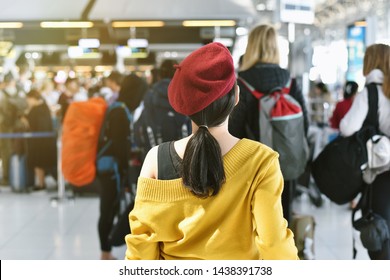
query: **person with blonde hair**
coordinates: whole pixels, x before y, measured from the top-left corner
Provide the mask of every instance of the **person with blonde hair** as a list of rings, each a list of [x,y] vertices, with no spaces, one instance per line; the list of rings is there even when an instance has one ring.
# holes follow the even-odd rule
[[[289,94],[296,99],[302,108],[304,119],[304,127],[306,134],[309,125],[305,103],[301,90],[297,84],[295,79],[291,79],[289,71],[279,66],[280,61],[279,50],[277,40],[277,33],[274,27],[270,25],[258,25],[249,34],[247,47],[243,59],[238,75],[258,91],[265,94],[270,94],[275,88],[285,88],[290,82],[290,90]],[[229,129],[233,135],[239,138],[247,138],[260,141],[259,108],[259,102],[239,79],[238,82],[240,89],[240,102],[232,115],[229,124]],[[293,189],[295,184],[294,180],[286,181],[282,197],[282,201],[284,216],[290,223],[292,217],[292,203]]]
[[[363,64],[363,74],[366,78],[366,85],[373,83],[377,85],[378,97],[378,112],[379,130],[388,137],[390,137],[390,50],[390,46],[382,44],[375,44],[370,46],[366,49]],[[368,94],[367,86],[361,92],[357,94],[349,111],[341,121],[340,126],[340,131],[343,136],[349,136],[360,130],[369,111]],[[372,208],[373,212],[383,217],[387,222],[388,228],[390,228],[390,170],[377,176],[371,189]],[[390,242],[388,239],[382,246],[382,250],[378,251],[367,251],[371,259],[381,259],[390,260]]]
[[[265,145],[246,139],[239,139],[231,135],[228,130],[228,118],[239,100],[239,93],[232,56],[226,47],[219,43],[211,43],[194,51],[178,65],[168,89],[168,97],[171,105],[178,113],[191,117],[193,134],[178,141],[166,142],[151,149],[145,159],[138,182],[135,205],[129,216],[131,232],[126,238],[127,247],[126,259],[255,259],[298,259],[297,250],[294,244],[293,234],[288,228],[282,212],[280,195],[283,187],[283,179],[279,166],[277,153]]]
[[[252,30],[249,36],[248,43],[245,54],[244,53],[242,64],[240,71],[244,71],[248,70],[260,62],[261,63],[265,63],[278,65],[280,62],[280,58],[278,46],[277,41],[277,35],[276,31],[274,27],[270,25],[259,25]]]

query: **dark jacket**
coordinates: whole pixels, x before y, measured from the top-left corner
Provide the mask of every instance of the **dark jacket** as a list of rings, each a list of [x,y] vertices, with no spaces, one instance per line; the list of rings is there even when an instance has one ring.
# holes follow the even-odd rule
[[[168,97],[168,87],[171,80],[169,79],[162,79],[156,83],[152,85],[152,86],[147,92],[145,95],[144,100],[144,104],[145,108],[153,108],[158,107],[163,108],[167,110],[173,110],[169,102]]]
[[[123,177],[128,170],[128,165],[130,154],[131,149],[129,140],[130,132],[130,124],[128,118],[124,109],[119,107],[112,110],[109,114],[108,118],[107,139],[112,141],[112,144],[109,148],[103,155],[110,155],[114,156],[117,160],[119,165],[119,169]],[[100,143],[99,148],[100,149],[104,143]]]
[[[239,138],[246,138],[253,139],[258,141],[260,139],[259,124],[259,114],[258,101],[244,85],[238,80],[238,84],[240,88],[240,99],[239,103],[234,110],[229,121],[229,131],[235,136]],[[247,70],[239,72],[238,75],[259,91],[266,94],[276,88],[283,88],[288,82],[290,78],[290,72],[275,64],[269,64],[259,63]],[[307,111],[301,89],[294,79],[291,86],[290,95],[298,101],[302,108],[304,119],[305,130],[307,135],[309,123]]]
[[[27,161],[30,168],[38,167],[45,168],[49,168],[56,167],[57,163],[57,155],[56,138],[51,138],[35,138],[27,139],[27,144],[28,154]],[[27,117],[29,123],[30,131],[33,132],[53,132],[53,125],[50,110],[45,102],[33,108],[32,108]]]
[[[178,113],[171,106],[168,99],[168,87],[171,80],[169,79],[162,79],[154,84],[145,95],[144,100],[144,109],[140,117],[134,126],[136,133],[135,132],[136,143],[147,152],[152,147],[163,142],[178,140],[190,134],[191,132],[191,123],[188,117]],[[152,129],[153,133],[153,138],[151,133],[147,132],[147,128]]]
[[[61,93],[60,97],[59,95],[58,103],[61,107],[60,114],[60,118],[63,123],[65,116],[70,104],[73,100],[73,97],[68,96],[64,93]]]

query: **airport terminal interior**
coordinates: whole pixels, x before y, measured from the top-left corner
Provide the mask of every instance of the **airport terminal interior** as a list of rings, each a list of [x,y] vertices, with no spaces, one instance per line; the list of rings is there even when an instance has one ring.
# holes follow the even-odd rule
[[[78,81],[74,102],[83,102],[96,93],[108,100],[113,93],[104,82],[114,71],[124,75],[135,74],[149,85],[154,84],[156,71],[165,60],[181,61],[193,51],[210,42],[221,42],[231,53],[238,73],[240,65],[240,58],[245,52],[250,30],[260,24],[271,24],[277,31],[281,67],[289,70],[302,90],[310,123],[308,138],[313,160],[340,131],[329,122],[337,103],[342,100],[346,81],[355,81],[360,92],[365,86],[365,78],[362,72],[365,47],[377,43],[390,44],[390,1],[384,0],[166,0],[72,0],[62,1],[40,0],[0,0],[0,92],[7,90],[12,80],[15,89],[25,94],[34,89],[40,91],[50,111],[52,130],[41,136],[56,142],[57,162],[50,171],[43,174],[36,170],[25,170],[13,164],[6,168],[6,149],[10,150],[11,163],[15,154],[28,157],[23,145],[36,137],[27,130],[7,130],[0,112],[0,233],[0,259],[13,260],[97,260],[101,258],[98,230],[99,208],[99,194],[95,187],[74,187],[64,178],[61,157],[61,121],[58,117],[61,110],[58,99],[69,77]],[[359,238],[359,232],[353,229],[351,221],[352,209],[358,200],[340,205],[332,201],[318,189],[309,169],[293,188],[292,216],[312,216],[314,220],[314,237],[306,240],[306,259],[327,260],[353,260],[353,239],[357,250],[356,260],[370,260]],[[113,246],[112,256],[123,260],[127,245]],[[317,94],[315,89],[320,83],[327,88],[327,98]],[[16,174],[12,167],[25,171]],[[17,163],[26,165],[26,159]],[[132,185],[132,192],[136,191],[136,185]],[[49,153],[44,149],[41,154]]]

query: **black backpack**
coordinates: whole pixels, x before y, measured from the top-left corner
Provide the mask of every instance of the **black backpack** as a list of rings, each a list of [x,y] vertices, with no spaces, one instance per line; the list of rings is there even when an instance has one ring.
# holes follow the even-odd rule
[[[378,133],[379,129],[377,111],[378,113],[378,93],[376,83],[367,85],[369,104],[369,111],[361,129],[349,137],[344,137],[340,136],[328,144],[315,160],[312,164],[312,173],[314,180],[321,192],[327,196],[332,201],[338,204],[344,204],[351,201],[354,198],[363,190],[364,184],[361,167],[367,162],[367,153],[366,142],[374,135]]]
[[[375,187],[375,183],[373,184],[369,184],[364,186],[364,190],[357,206],[353,209],[352,214],[352,224],[354,229],[360,232],[360,239],[364,247],[369,251],[381,251],[383,248],[385,242],[390,238],[389,229],[386,221],[383,217],[378,214],[373,212],[372,205],[372,188]],[[355,239],[353,236],[353,259],[355,259],[357,252],[355,244]],[[355,215],[360,209],[362,212],[362,217],[355,220]]]
[[[164,142],[178,140],[187,136],[191,133],[190,118],[178,113],[171,107],[166,98],[162,98],[163,95],[157,93],[155,89],[151,88],[151,102],[145,106],[138,120],[134,123],[135,139],[136,144],[143,149],[145,155],[151,148]]]

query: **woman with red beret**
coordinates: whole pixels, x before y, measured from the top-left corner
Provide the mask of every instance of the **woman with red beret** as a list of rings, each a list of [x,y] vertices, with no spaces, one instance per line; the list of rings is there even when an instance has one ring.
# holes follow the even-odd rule
[[[297,250],[294,244],[293,234],[287,227],[281,204],[281,195],[283,188],[283,178],[279,166],[277,153],[259,142],[233,137],[228,130],[228,118],[239,100],[239,89],[237,85],[232,57],[227,48],[218,43],[211,43],[194,51],[176,67],[176,71],[168,90],[169,102],[177,112],[189,116],[192,121],[193,134],[178,141],[165,143],[151,149],[146,157],[138,182],[135,206],[129,215],[131,232],[126,238],[127,247],[126,259],[297,259]]]

